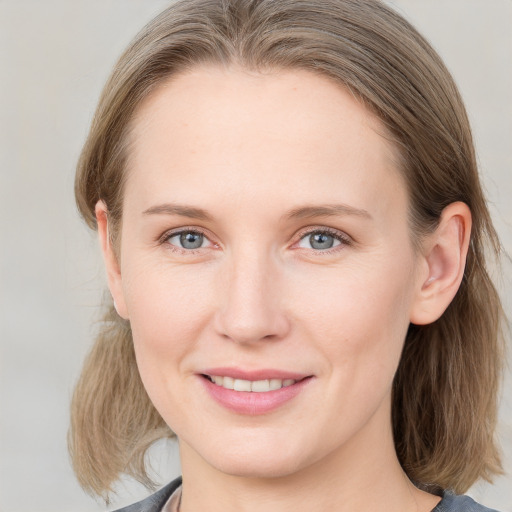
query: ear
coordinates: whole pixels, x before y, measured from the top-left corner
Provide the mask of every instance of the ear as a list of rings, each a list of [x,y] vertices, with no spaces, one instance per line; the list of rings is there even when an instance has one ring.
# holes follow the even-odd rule
[[[472,221],[470,209],[465,203],[455,202],[446,207],[443,211],[439,224],[435,231],[426,238],[423,244],[423,271],[419,277],[418,288],[412,307],[410,317],[410,322],[419,325],[429,324],[437,320],[442,315],[456,295],[463,277],[467,254],[469,245]]]
[[[109,289],[112,296],[117,313],[124,319],[128,319],[127,309],[124,299],[120,266],[113,247],[108,224],[108,211],[104,202],[101,200],[96,203],[95,212],[97,222],[99,239],[105,265]]]

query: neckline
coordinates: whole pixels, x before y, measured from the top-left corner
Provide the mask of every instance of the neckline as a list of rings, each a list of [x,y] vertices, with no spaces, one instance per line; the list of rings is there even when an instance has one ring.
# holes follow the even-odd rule
[[[181,503],[181,499],[182,485],[181,476],[180,478],[172,482],[169,488],[170,493],[167,498],[163,506],[160,510],[160,512],[179,512],[179,507]],[[453,495],[454,494],[448,491],[443,491],[440,497],[441,499],[431,511],[432,512],[443,512],[446,504]],[[179,480],[179,484],[176,488],[173,484],[178,484],[177,480]]]

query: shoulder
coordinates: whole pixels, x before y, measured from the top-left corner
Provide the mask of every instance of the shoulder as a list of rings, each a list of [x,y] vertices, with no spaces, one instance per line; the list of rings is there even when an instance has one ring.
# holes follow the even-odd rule
[[[181,484],[181,477],[179,477],[158,491],[147,498],[141,501],[120,509],[114,512],[160,512],[167,501],[172,494]]]
[[[181,485],[182,481],[181,477],[179,477],[149,497],[141,501],[118,510],[114,512],[160,512],[164,505],[175,490]],[[456,495],[446,490],[442,499],[432,512],[499,512],[478,504],[470,497],[463,495]]]
[[[485,507],[477,503],[471,498],[469,496],[461,495],[457,495],[446,490],[441,501],[432,512],[499,512],[495,510]]]

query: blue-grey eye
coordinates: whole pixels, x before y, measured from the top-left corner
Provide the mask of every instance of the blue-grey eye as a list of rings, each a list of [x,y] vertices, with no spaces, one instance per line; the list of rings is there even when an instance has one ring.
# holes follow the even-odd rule
[[[188,249],[196,249],[202,246],[204,237],[202,234],[195,232],[185,232],[180,235],[180,242],[183,248]]]
[[[341,241],[334,236],[326,232],[317,231],[308,234],[301,239],[299,243],[299,247],[317,250],[325,250],[330,249],[336,246],[341,244]]]
[[[185,249],[190,250],[197,249],[203,247],[206,241],[207,240],[203,234],[198,232],[192,231],[182,231],[184,232],[177,233],[173,235],[168,238],[168,242],[172,245]]]

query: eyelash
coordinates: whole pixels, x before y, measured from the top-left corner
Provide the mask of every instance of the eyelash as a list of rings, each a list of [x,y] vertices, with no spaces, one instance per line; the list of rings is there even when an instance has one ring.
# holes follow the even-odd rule
[[[353,240],[347,235],[335,229],[326,227],[312,227],[299,232],[297,241],[292,245],[297,245],[303,239],[314,234],[322,234],[331,236],[336,240],[340,242],[340,244],[328,249],[320,250],[310,249],[306,249],[320,255],[329,255],[353,244]],[[159,243],[162,245],[167,245],[167,248],[173,252],[176,252],[188,255],[193,255],[205,248],[189,249],[181,248],[168,242],[170,238],[186,233],[200,234],[208,240],[210,240],[206,232],[196,227],[186,228],[187,227],[174,231],[170,231],[163,234],[159,239]]]
[[[184,233],[188,233],[199,234],[203,236],[208,240],[210,240],[206,232],[200,229],[195,227],[187,228],[185,227],[175,231],[170,231],[165,233],[160,237],[159,242],[162,245],[166,245],[168,250],[179,253],[189,255],[193,255],[199,252],[205,248],[191,249],[184,249],[169,243],[169,239],[175,236],[180,235]]]
[[[307,228],[299,233],[298,237],[298,241],[294,243],[294,245],[298,244],[303,239],[314,234],[320,234],[332,236],[336,240],[340,242],[339,245],[333,247],[328,249],[321,250],[309,249],[305,249],[312,251],[316,254],[321,255],[328,255],[339,251],[348,246],[350,246],[353,244],[353,240],[349,236],[342,232],[332,228],[326,227],[313,227],[311,228]]]

